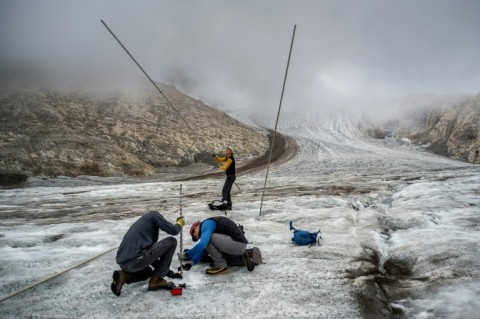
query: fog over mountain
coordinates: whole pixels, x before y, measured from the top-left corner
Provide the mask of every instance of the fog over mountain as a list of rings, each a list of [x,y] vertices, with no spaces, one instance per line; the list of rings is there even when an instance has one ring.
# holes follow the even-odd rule
[[[240,163],[262,155],[269,148],[267,133],[247,126],[220,111],[181,93],[171,86],[156,84],[168,98],[171,105],[147,81],[133,93],[118,91],[81,90],[76,87],[75,91],[19,88],[19,81],[0,81],[0,186],[3,182],[2,175],[12,178],[11,174],[61,176],[93,175],[98,176],[148,176],[171,170],[172,166],[182,169],[188,166],[198,174],[215,164],[210,154],[224,151],[226,145],[233,145]]]
[[[21,1],[3,0],[0,5],[0,63],[10,68],[38,66],[47,71],[49,80],[66,85],[93,83],[128,88],[143,75],[100,23],[102,18],[156,81],[174,85],[185,93],[223,110],[240,112],[249,117],[271,120],[276,115],[294,24],[297,29],[283,104],[283,111],[306,111],[324,114],[339,108],[355,108],[373,114],[389,115],[380,100],[420,93],[459,95],[474,95],[480,91],[480,3],[476,1],[360,1],[225,1],[211,0],[198,2],[186,1],[53,1]]]

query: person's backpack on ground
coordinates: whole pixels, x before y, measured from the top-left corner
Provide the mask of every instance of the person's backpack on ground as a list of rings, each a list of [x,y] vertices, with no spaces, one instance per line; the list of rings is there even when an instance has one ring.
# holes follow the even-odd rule
[[[253,262],[254,265],[257,266],[263,263],[262,256],[260,249],[257,247],[252,247],[254,248],[249,248],[245,251],[248,256]],[[229,258],[227,260],[227,265],[230,266],[246,266],[247,262],[244,256],[237,256],[239,257],[235,257]]]
[[[231,210],[231,204],[229,205],[223,201],[215,200],[208,204],[208,207],[212,210],[220,210],[222,211]]]
[[[320,240],[321,238],[322,240],[320,228],[317,232],[307,232],[309,231],[295,229],[293,226],[293,221],[290,221],[290,230],[294,230],[292,241],[292,243],[299,245],[310,245],[310,247],[315,244],[318,244],[320,247]]]
[[[257,247],[252,247],[254,248],[246,249],[246,251],[247,253],[252,260],[255,265],[259,265],[263,263],[262,255],[260,249]]]

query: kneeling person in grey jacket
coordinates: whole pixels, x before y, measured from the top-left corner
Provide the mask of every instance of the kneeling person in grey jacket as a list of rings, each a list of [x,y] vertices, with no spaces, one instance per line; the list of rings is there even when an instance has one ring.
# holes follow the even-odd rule
[[[184,217],[177,218],[175,225],[168,221],[158,212],[154,211],[150,211],[141,216],[129,229],[125,235],[117,251],[116,260],[121,269],[114,271],[111,289],[115,295],[120,296],[123,285],[145,280],[149,278],[148,290],[155,290],[167,288],[168,282],[162,277],[181,278],[181,275],[170,270],[171,261],[177,245],[177,240],[173,237],[167,237],[157,242],[160,229],[171,235],[177,235],[185,224]]]

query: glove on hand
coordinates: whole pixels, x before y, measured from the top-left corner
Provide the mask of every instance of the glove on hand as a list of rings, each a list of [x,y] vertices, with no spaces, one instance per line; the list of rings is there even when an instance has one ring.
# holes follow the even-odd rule
[[[178,253],[178,256],[179,260],[184,261],[190,261],[191,259],[187,252],[182,252]]]
[[[181,268],[186,271],[190,270],[192,268],[192,264],[191,263],[188,263],[184,264],[180,267],[178,267],[179,272]]]
[[[185,220],[183,216],[179,217],[176,219],[176,224],[179,224],[182,228],[185,224]]]
[[[174,272],[171,270],[170,269],[166,275],[168,278],[177,279],[183,279],[183,276],[179,273]]]
[[[179,273],[174,273],[171,278],[174,279],[183,279],[183,276]]]
[[[213,152],[212,157],[216,157],[216,153],[215,155]]]

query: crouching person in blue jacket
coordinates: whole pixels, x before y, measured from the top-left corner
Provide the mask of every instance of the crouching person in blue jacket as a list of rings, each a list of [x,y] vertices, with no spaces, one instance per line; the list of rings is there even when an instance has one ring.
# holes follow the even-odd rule
[[[125,235],[117,251],[116,260],[121,269],[114,271],[111,289],[116,296],[120,296],[123,285],[145,280],[149,278],[148,291],[154,290],[165,289],[169,283],[162,277],[177,278],[182,278],[179,273],[175,273],[170,269],[171,261],[177,245],[177,240],[170,236],[158,241],[160,229],[171,235],[177,235],[185,224],[184,217],[177,218],[175,224],[170,223],[158,212],[154,211],[150,211],[141,216],[129,229]]]
[[[246,252],[246,247],[248,242],[243,233],[236,223],[224,216],[217,217],[209,218],[202,222],[198,221],[193,224],[190,229],[190,233],[194,242],[200,241],[195,246],[187,251],[179,253],[179,259],[183,261],[191,261],[194,265],[199,262],[208,254],[213,261],[213,266],[205,271],[211,275],[228,273],[227,260],[228,258],[244,256],[249,271],[253,270],[255,265],[250,257]],[[186,264],[184,268],[188,270],[192,265]]]

